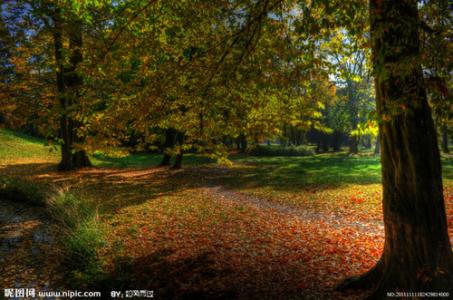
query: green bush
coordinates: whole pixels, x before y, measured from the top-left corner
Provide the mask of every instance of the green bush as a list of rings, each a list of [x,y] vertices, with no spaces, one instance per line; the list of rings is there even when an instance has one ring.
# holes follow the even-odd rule
[[[249,154],[253,156],[306,156],[313,155],[314,151],[305,145],[299,146],[290,146],[286,147],[282,146],[273,146],[257,145],[249,150]]]

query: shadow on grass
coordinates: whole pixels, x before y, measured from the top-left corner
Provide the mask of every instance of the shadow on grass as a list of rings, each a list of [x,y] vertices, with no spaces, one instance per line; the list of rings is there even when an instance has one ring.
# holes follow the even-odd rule
[[[245,157],[233,158],[234,161],[239,163],[239,168],[234,168],[237,173],[229,178],[222,178],[232,186],[258,187],[265,186],[269,186],[277,190],[292,190],[304,189],[310,186],[317,185],[328,187],[340,186],[346,184],[372,184],[381,182],[380,160],[375,157],[349,157],[345,155],[318,155],[309,157],[269,157],[265,158]]]
[[[130,168],[142,168],[147,167],[156,166],[160,163],[162,159],[162,155],[155,153],[135,153],[127,156],[121,157],[110,157],[105,155],[99,154],[92,155],[92,159],[95,166],[100,167]],[[214,161],[206,157],[194,154],[189,153],[184,155],[183,161],[183,165],[186,166],[202,165],[204,164],[213,163]]]
[[[380,183],[381,179],[379,158],[373,157],[349,157],[345,155],[318,155],[310,157],[267,157],[263,158],[251,157],[233,157],[234,166],[230,168],[223,167],[208,163],[197,156],[188,156],[185,169],[179,170],[170,170],[166,168],[149,167],[143,168],[89,168],[74,172],[58,173],[54,165],[45,163],[41,164],[24,164],[4,166],[0,169],[0,174],[12,174],[19,177],[24,176],[30,177],[34,180],[53,183],[58,186],[68,187],[81,196],[91,198],[97,205],[101,213],[113,213],[120,208],[143,203],[159,197],[163,197],[192,188],[209,187],[215,185],[221,185],[234,190],[267,187],[277,191],[303,192],[310,188],[334,189],[343,185],[354,184],[366,185]],[[453,179],[453,159],[443,161],[444,178],[448,180]],[[135,161],[135,166],[153,162],[158,156],[149,157],[144,154],[129,158]],[[120,160],[120,162],[114,161],[113,165],[117,166],[122,164],[127,165],[127,161]]]
[[[379,160],[375,158],[359,158],[319,156],[296,158],[292,157],[252,158],[232,158],[237,163],[234,167],[230,168],[213,165],[207,160],[194,155],[186,156],[186,167],[181,170],[170,170],[166,168],[149,167],[145,168],[89,168],[73,172],[59,173],[52,164],[35,164],[9,165],[0,170],[6,173],[30,176],[39,181],[49,182],[58,186],[67,187],[75,194],[94,202],[99,209],[100,213],[114,213],[121,208],[139,204],[189,189],[220,185],[236,190],[251,187],[270,187],[276,190],[301,192],[313,185],[321,185],[325,188],[334,188],[340,185],[354,183],[368,184],[380,182]],[[157,155],[138,154],[124,159],[105,158],[115,166],[139,166],[156,162]]]

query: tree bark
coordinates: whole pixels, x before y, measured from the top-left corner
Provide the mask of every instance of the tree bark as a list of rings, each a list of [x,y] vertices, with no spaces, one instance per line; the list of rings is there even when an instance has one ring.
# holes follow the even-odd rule
[[[349,140],[349,153],[352,154],[358,154],[358,140],[357,136],[351,136]]]
[[[179,132],[177,132],[176,135],[176,140],[178,147],[178,152],[176,156],[174,166],[173,164],[172,169],[179,169],[182,167],[183,153],[184,135],[183,133]]]
[[[74,105],[80,105],[80,90],[83,84],[83,79],[77,72],[77,67],[83,61],[82,46],[83,48],[82,31],[81,23],[74,22],[71,27],[69,38],[69,45],[71,53],[69,71],[66,77],[66,84],[71,97],[74,99],[71,104]],[[75,148],[72,159],[74,168],[90,167],[91,163],[85,150]],[[72,140],[75,145],[84,143],[84,138],[78,135],[78,130],[82,125],[80,121],[72,117],[70,117],[72,128],[71,134],[73,135]]]
[[[173,129],[169,128],[165,130],[165,140],[162,151],[163,151],[163,157],[161,162],[158,166],[170,166],[171,162],[171,156],[167,151],[172,148],[174,147],[175,141],[175,133]]]
[[[448,235],[442,183],[440,157],[434,124],[427,100],[420,60],[418,28],[419,24],[417,0],[370,0],[371,37],[376,91],[377,109],[380,118],[380,131],[385,238],[384,251],[378,264],[369,272],[360,277],[347,281],[338,288],[367,288],[376,283],[374,291],[370,295],[369,299],[384,299],[388,292],[451,292],[453,285],[453,256]]]
[[[56,9],[53,19],[54,21],[54,31],[53,35],[54,41],[55,58],[57,66],[56,76],[57,78],[57,88],[58,96],[61,108],[60,125],[60,135],[62,140],[61,147],[61,160],[58,166],[58,170],[65,171],[73,170],[77,168],[91,166],[88,156],[84,150],[78,150],[74,148],[74,143],[81,143],[81,138],[77,136],[76,130],[78,124],[71,115],[71,109],[73,109],[74,102],[79,100],[79,90],[82,83],[82,78],[76,72],[77,66],[83,59],[81,50],[82,44],[82,35],[80,26],[76,25],[70,35],[70,48],[71,54],[69,67],[65,66],[63,54],[64,50],[63,45],[63,24],[61,18],[59,9]]]
[[[357,130],[359,121],[358,118],[358,107],[357,90],[355,82],[351,80],[347,80],[347,84],[348,102],[350,118],[351,130],[353,131]],[[359,139],[357,135],[350,135],[349,144],[349,154],[358,154],[358,149]]]
[[[246,134],[240,134],[238,138],[238,143],[239,149],[241,153],[245,153],[247,150],[248,145],[247,143],[247,139],[245,135]]]
[[[69,105],[68,100],[65,94],[64,72],[63,49],[63,33],[59,10],[56,10],[53,18],[54,24],[54,30],[53,34],[55,55],[55,59],[57,67],[56,74],[56,79],[59,102],[62,110],[60,117],[60,136],[62,140],[61,147],[61,160],[58,168],[61,170],[68,170],[72,169],[71,148],[71,144],[69,130],[69,120],[67,112],[67,108]]]

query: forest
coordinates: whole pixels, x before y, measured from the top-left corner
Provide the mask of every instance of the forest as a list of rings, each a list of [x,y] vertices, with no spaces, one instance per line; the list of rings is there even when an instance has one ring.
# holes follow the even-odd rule
[[[453,291],[453,83],[453,3],[445,0],[12,0],[0,0],[0,299],[126,298],[187,299],[400,299],[451,298]]]

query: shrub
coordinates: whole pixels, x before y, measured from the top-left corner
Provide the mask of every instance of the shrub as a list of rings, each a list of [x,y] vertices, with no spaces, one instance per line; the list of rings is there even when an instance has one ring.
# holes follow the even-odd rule
[[[253,156],[306,156],[313,155],[314,151],[305,145],[297,146],[290,146],[286,147],[282,146],[271,146],[257,145],[249,150],[249,154]]]

